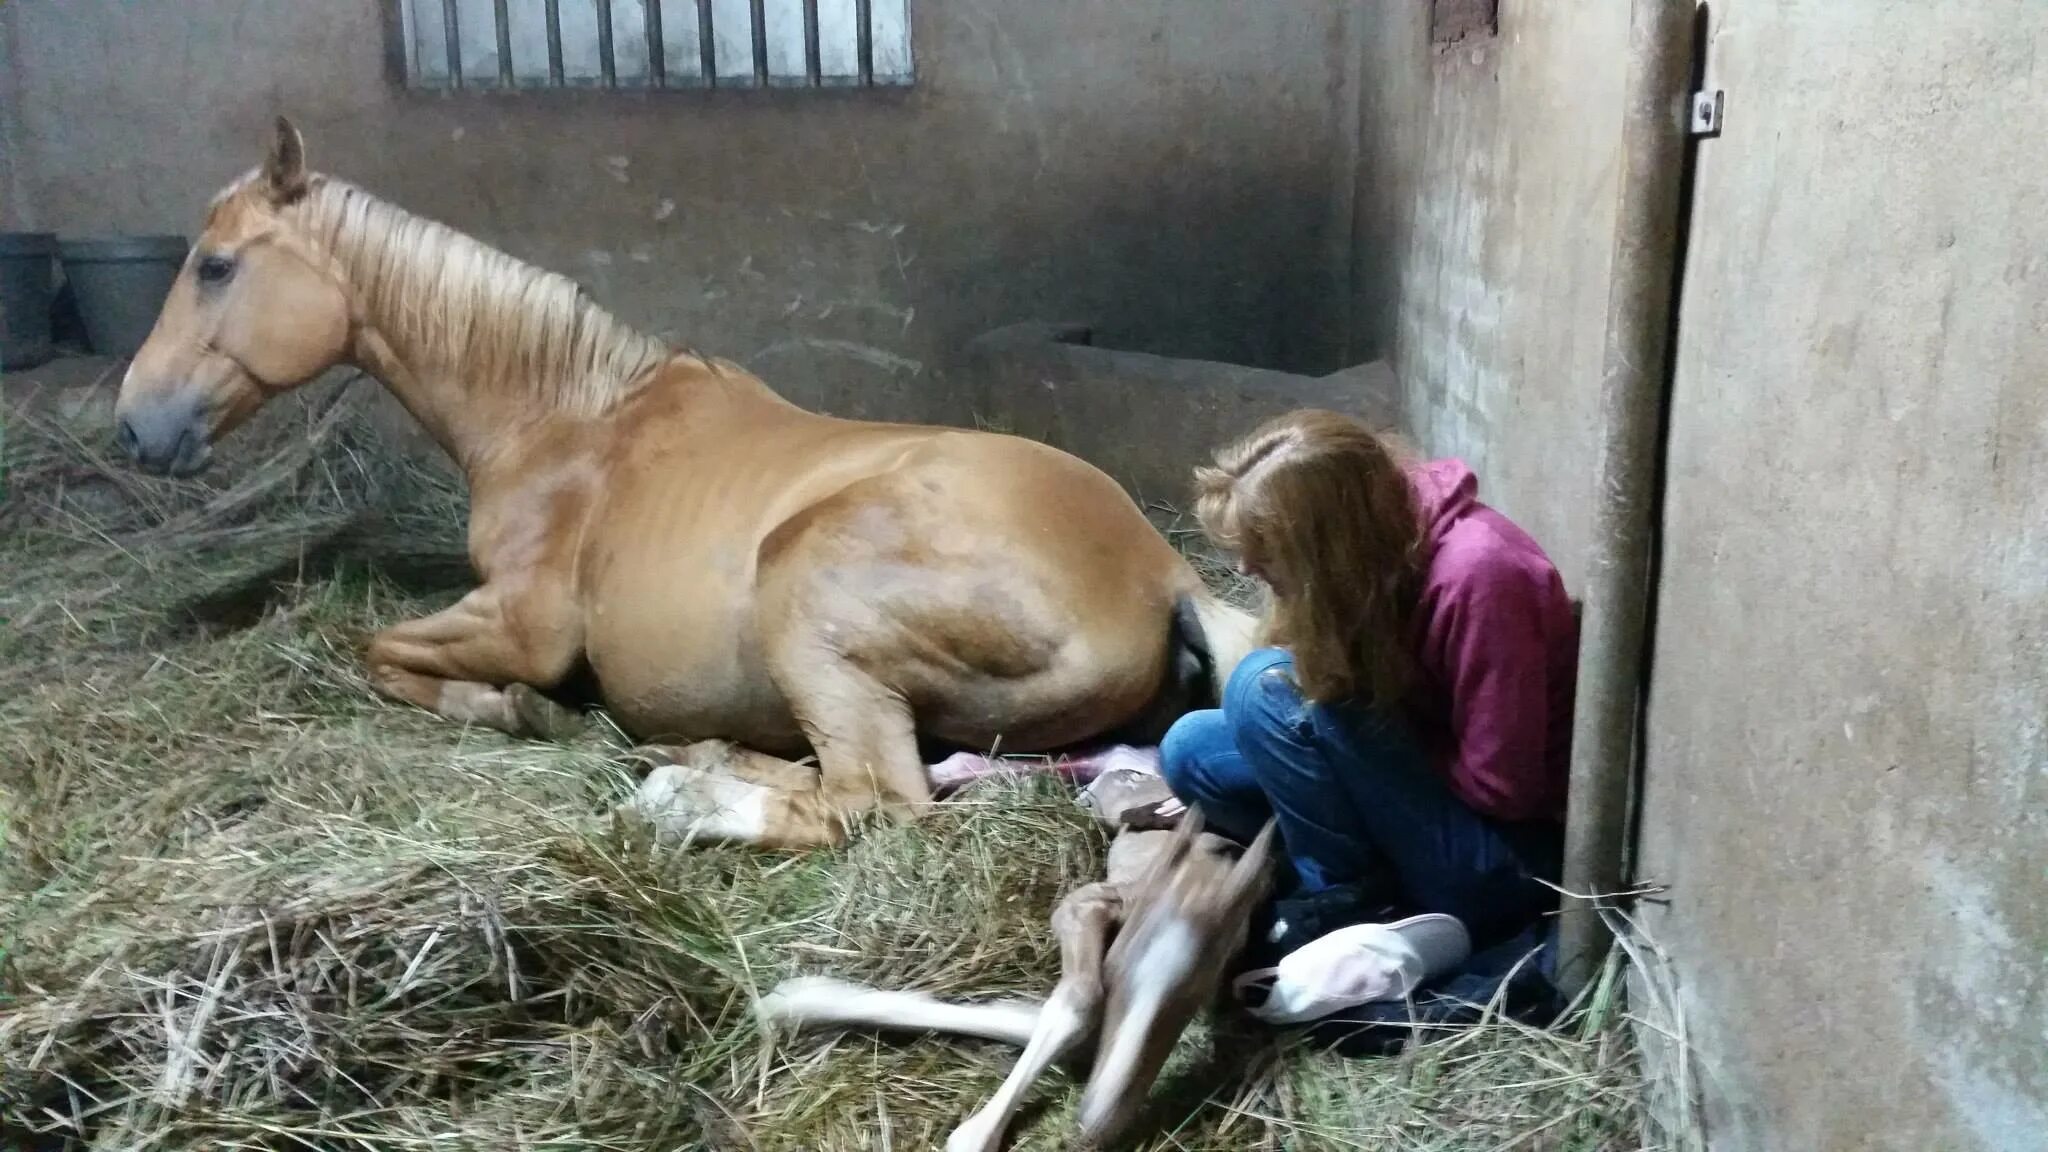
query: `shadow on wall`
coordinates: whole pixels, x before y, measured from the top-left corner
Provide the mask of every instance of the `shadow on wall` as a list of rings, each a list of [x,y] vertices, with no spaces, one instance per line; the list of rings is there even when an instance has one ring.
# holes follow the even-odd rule
[[[935,363],[902,341],[898,314],[872,309],[833,318],[831,334],[812,333],[802,315],[749,366],[795,402],[842,416],[971,425],[1006,405],[989,401],[988,360],[967,347],[992,328],[1051,315],[1088,317],[1091,338],[1118,349],[1306,374],[1329,372],[1342,361],[1343,296],[1336,267],[1316,257],[1328,223],[1327,171],[1269,166],[1257,157],[1242,157],[1223,165],[1195,163],[1179,148],[1164,148],[1132,136],[1127,159],[1049,181],[1046,194],[1009,202],[951,206],[913,222],[893,258],[911,258],[907,281],[917,328],[943,342]]]
[[[967,357],[975,419],[984,426],[1048,442],[1082,457],[1111,474],[1143,503],[1157,501],[1179,506],[1187,502],[1192,469],[1209,459],[1214,449],[1275,415],[1306,406],[1352,413],[1380,427],[1400,428],[1399,392],[1391,369],[1380,360],[1316,377],[1231,364],[1095,347],[1088,327],[1032,323],[1000,328],[971,342]]]
[[[1340,364],[1342,301],[1336,266],[1319,255],[1330,225],[1330,178],[1325,166],[1304,169],[1253,154],[1218,163],[1197,161],[1183,148],[1156,149],[1132,138],[1133,157],[1091,173],[1082,195],[1031,203],[1027,211],[997,221],[981,262],[969,271],[970,296],[951,306],[977,312],[974,332],[1047,314],[1086,317],[1104,344],[1127,350],[1239,363],[1297,373],[1324,374]],[[1045,310],[1033,315],[1002,314],[1003,280],[1041,284]],[[986,293],[988,307],[974,308],[977,293]],[[1187,111],[1196,120],[1208,114],[1198,106]]]

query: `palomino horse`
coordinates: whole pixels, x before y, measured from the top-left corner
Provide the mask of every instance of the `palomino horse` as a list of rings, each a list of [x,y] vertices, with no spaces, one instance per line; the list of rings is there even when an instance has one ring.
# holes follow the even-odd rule
[[[839,843],[849,817],[873,809],[915,817],[932,799],[919,742],[1046,752],[1108,738],[1152,740],[1176,714],[1211,701],[1250,643],[1250,617],[1218,601],[1111,478],[1074,457],[1029,440],[961,430],[847,421],[799,410],[735,364],[680,352],[622,325],[567,281],[305,167],[301,136],[282,118],[265,163],[223,191],[120,392],[117,440],[140,467],[186,475],[206,466],[214,443],[271,397],[346,362],[381,380],[463,468],[472,494],[469,551],[481,584],[448,609],[377,633],[366,654],[378,690],[460,722],[546,736],[569,714],[544,694],[586,668],[613,717],[638,739],[668,742],[660,803],[707,837],[786,846]]]

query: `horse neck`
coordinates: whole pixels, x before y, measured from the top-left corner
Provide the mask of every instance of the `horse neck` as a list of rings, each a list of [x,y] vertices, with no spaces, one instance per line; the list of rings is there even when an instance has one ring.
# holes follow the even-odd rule
[[[477,379],[457,367],[443,366],[386,334],[386,330],[371,317],[358,332],[351,360],[383,384],[467,475],[474,475],[488,457],[523,438],[535,426],[562,417],[550,407]]]
[[[527,430],[555,421],[601,419],[672,353],[664,344],[634,331],[591,303],[570,283],[433,222],[412,215],[347,185],[323,179],[298,219],[337,262],[349,289],[358,323],[349,359],[384,383],[467,473],[489,455],[517,445]]]

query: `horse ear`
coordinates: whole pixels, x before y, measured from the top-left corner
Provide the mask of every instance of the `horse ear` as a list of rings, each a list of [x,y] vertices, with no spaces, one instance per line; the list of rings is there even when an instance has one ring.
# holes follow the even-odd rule
[[[302,135],[286,117],[279,116],[275,123],[275,136],[264,163],[264,175],[272,201],[280,204],[292,202],[305,193],[307,186],[307,173]]]

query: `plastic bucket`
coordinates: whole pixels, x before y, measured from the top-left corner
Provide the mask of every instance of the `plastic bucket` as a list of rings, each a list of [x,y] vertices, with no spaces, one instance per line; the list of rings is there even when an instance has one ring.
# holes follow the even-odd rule
[[[58,250],[92,349],[101,355],[131,358],[146,340],[181,269],[190,244],[180,236],[123,236],[106,238],[64,239]]]
[[[33,367],[51,358],[51,315],[55,287],[54,258],[58,249],[56,237],[50,233],[0,232],[0,368],[11,370]]]

